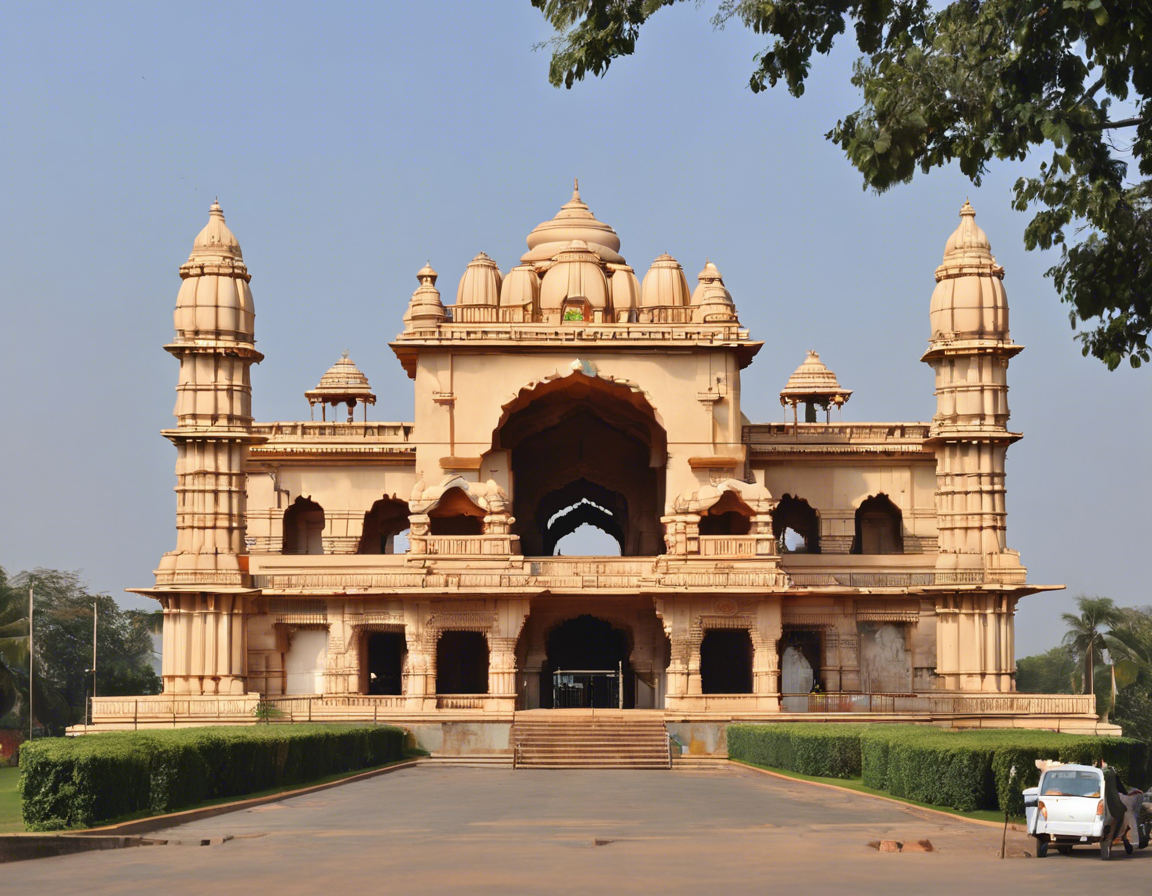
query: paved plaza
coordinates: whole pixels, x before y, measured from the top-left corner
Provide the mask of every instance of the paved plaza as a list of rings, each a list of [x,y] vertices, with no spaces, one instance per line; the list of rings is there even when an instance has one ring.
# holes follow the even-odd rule
[[[733,766],[697,771],[522,771],[423,766],[154,833],[181,844],[98,852],[13,864],[3,869],[6,892],[210,894],[421,893],[768,893],[784,888],[792,893],[887,893],[917,887],[939,894],[980,892],[1017,893],[1092,892],[1105,885],[1142,893],[1152,872],[1152,849],[1102,863],[1094,849],[1067,857],[997,859],[1001,831],[862,796],[771,777]],[[879,839],[931,840],[936,852],[883,854],[867,845]],[[1029,837],[1009,835],[1009,851],[1032,850]]]

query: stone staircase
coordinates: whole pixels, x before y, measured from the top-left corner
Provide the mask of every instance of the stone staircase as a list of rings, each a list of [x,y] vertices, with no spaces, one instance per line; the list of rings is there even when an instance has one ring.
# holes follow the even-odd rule
[[[667,733],[661,712],[586,710],[536,710],[516,713],[512,731],[512,739],[516,768],[579,769],[666,769],[670,767]]]

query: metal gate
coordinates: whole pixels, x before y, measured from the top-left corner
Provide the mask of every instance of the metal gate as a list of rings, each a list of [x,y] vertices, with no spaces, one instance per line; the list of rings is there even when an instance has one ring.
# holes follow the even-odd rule
[[[599,670],[558,670],[553,673],[553,708],[623,708],[623,674],[622,667],[615,671]]]

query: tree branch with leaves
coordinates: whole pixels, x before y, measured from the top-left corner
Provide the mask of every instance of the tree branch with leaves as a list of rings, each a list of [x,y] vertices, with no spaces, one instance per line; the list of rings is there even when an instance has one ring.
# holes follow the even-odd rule
[[[801,97],[815,55],[826,55],[850,27],[861,55],[850,80],[863,94],[863,106],[843,116],[826,134],[863,175],[864,187],[881,192],[953,162],[978,186],[994,161],[1024,163],[1041,155],[1038,167],[1015,182],[1013,207],[1034,212],[1023,236],[1027,250],[1059,248],[1061,258],[1048,272],[1084,351],[1114,369],[1126,360],[1133,368],[1151,360],[1152,309],[1152,4],[1127,0],[957,0],[935,9],[927,0],[722,0],[712,22],[714,28],[737,22],[771,41],[754,59],[748,87],[756,93],[783,83],[792,95]],[[613,60],[633,54],[643,26],[658,10],[684,0],[532,0],[555,30],[549,76],[552,85],[570,87],[588,75],[605,76]]]

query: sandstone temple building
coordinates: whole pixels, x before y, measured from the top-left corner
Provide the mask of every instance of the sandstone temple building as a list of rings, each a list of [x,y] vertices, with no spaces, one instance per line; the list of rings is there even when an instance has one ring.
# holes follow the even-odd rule
[[[175,425],[162,433],[176,447],[176,540],[143,593],[163,607],[163,696],[96,700],[95,726],[251,722],[259,704],[292,718],[396,720],[407,724],[434,749],[506,750],[516,716],[559,707],[650,711],[705,752],[714,749],[730,719],[897,718],[961,725],[1011,725],[1086,730],[1095,726],[1092,696],[1022,696],[1014,691],[1014,619],[1018,600],[1038,591],[1006,536],[1005,454],[1021,434],[1009,430],[1008,369],[1021,347],[1011,339],[1003,274],[967,202],[924,297],[937,411],[930,422],[832,423],[826,411],[851,397],[815,352],[796,351],[798,367],[786,384],[759,383],[749,369],[762,346],[739,322],[738,301],[710,261],[690,283],[679,260],[661,254],[645,270],[626,261],[617,232],[594,216],[577,189],[556,215],[529,232],[525,253],[506,270],[482,251],[446,285],[425,264],[390,349],[415,390],[415,420],[371,423],[372,385],[346,354],[306,393],[311,420],[255,422],[251,412],[250,368],[259,361],[249,269],[217,203],[182,267],[170,353],[179,363]],[[758,389],[779,389],[788,423],[754,423],[741,412],[741,389],[750,376]],[[557,556],[558,541],[588,523],[618,543],[618,556]]]

